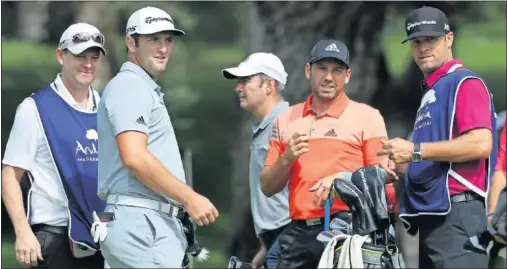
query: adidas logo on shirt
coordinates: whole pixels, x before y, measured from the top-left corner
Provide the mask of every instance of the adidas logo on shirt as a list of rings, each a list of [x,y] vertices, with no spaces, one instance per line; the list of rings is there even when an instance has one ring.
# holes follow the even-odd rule
[[[141,117],[139,117],[136,121],[136,123],[144,125],[146,125],[145,121],[142,115]]]
[[[325,136],[336,137],[337,135],[334,130],[335,129],[332,129],[330,130],[323,135]]]
[[[340,52],[340,51],[336,45],[337,44],[333,43],[329,45],[324,49],[327,51],[331,51]]]

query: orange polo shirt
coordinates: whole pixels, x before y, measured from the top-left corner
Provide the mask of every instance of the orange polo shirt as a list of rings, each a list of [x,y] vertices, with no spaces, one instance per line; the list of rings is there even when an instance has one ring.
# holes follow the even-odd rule
[[[324,216],[324,209],[313,204],[315,193],[307,191],[321,178],[340,172],[353,172],[362,167],[380,163],[381,157],[377,157],[376,153],[381,147],[380,139],[387,139],[387,132],[383,118],[378,111],[370,106],[350,100],[345,93],[341,92],[324,115],[317,116],[311,107],[312,95],[304,102],[290,107],[279,115],[270,140],[268,152],[265,161],[265,166],[273,165],[283,153],[290,138],[295,132],[304,132],[309,134],[309,151],[300,156],[291,166],[289,174],[289,201],[290,215],[292,219],[304,219],[319,218]],[[332,214],[349,209],[340,199],[335,199],[331,209]]]

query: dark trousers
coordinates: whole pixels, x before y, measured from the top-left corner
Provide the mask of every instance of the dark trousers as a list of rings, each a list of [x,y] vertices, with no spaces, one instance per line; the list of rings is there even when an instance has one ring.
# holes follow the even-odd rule
[[[100,252],[98,252],[94,255],[86,258],[74,258],[71,252],[69,240],[67,233],[56,232],[47,230],[44,225],[37,225],[32,228],[41,246],[43,261],[38,261],[38,266],[35,268],[44,268],[59,269],[63,268],[94,269],[104,269],[104,260]],[[63,231],[66,231],[66,228],[62,228]]]
[[[270,269],[275,268],[278,263],[279,259],[279,244],[277,241],[280,235],[286,227],[287,225],[274,230],[266,231],[258,235],[261,242],[267,249],[266,258],[264,262],[264,268]]]
[[[274,230],[266,231],[258,235],[261,242],[266,248],[268,250],[272,247],[276,240],[283,231],[284,230],[286,226],[283,226],[279,228]]]
[[[318,225],[308,226],[304,224],[304,221],[291,221],[283,231],[278,238],[280,250],[279,255],[279,262],[277,268],[317,268],[319,262],[325,247],[324,243],[317,240],[318,234],[324,230],[323,221]],[[341,212],[330,219],[338,217],[345,220],[350,223],[351,219],[347,212]]]
[[[486,223],[484,201],[479,199],[452,203],[451,210],[447,216],[422,216],[418,218],[419,228],[419,268],[488,268],[488,255],[464,250],[464,245],[470,237],[486,230]]]

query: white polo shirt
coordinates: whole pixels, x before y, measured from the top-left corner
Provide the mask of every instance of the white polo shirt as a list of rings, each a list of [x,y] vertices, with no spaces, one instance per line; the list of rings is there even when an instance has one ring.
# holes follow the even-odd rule
[[[35,104],[32,98],[25,98],[16,111],[15,118],[6,147],[2,163],[7,165],[24,169],[30,172],[33,177],[32,191],[29,204],[29,209],[30,217],[29,221],[31,225],[42,223],[49,225],[60,226],[67,226],[68,220],[68,211],[65,205],[67,200],[62,184],[52,160]],[[63,83],[59,73],[51,86],[66,102],[77,110],[86,113],[95,113],[99,102],[99,94],[94,90],[89,96],[87,105],[84,109],[79,106]]]

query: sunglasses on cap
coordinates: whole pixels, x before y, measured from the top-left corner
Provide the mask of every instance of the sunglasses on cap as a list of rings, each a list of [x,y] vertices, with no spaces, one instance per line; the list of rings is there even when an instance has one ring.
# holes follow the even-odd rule
[[[73,35],[69,42],[71,42],[75,44],[78,44],[87,42],[91,40],[94,42],[99,44],[103,46],[105,40],[104,36],[100,33],[96,33],[92,34],[88,33],[78,33],[74,35]],[[68,47],[68,43],[69,39],[65,40],[60,43],[60,48],[64,48]]]

